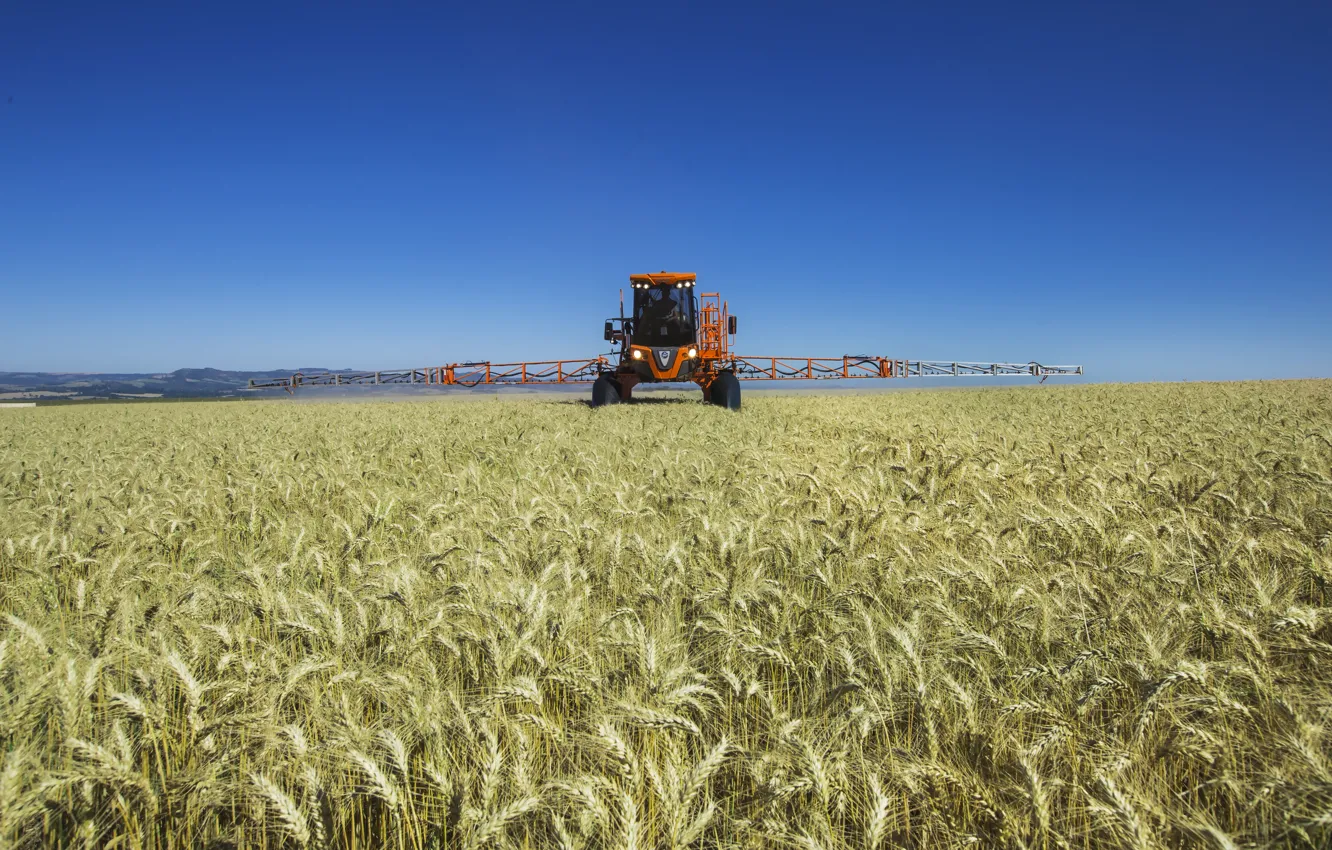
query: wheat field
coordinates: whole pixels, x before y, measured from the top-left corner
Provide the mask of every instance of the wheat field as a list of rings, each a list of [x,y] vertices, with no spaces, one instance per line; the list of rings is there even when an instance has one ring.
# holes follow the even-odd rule
[[[561,400],[300,405],[278,402],[35,408],[0,417],[0,846],[18,847],[1007,848],[1328,847],[1332,830],[1332,381],[1279,383],[1047,387],[851,396],[751,396],[739,415],[697,403],[644,403],[598,410]]]

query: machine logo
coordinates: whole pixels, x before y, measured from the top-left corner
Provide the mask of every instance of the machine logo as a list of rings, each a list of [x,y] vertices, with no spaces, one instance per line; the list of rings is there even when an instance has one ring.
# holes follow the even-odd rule
[[[660,364],[662,368],[667,368],[670,364],[673,352],[669,350],[659,350],[656,352]]]

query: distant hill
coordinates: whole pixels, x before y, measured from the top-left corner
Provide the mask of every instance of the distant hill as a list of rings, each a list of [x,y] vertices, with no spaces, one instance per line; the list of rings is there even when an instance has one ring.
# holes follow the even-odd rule
[[[321,367],[303,367],[298,369],[276,370],[256,372],[207,368],[181,369],[165,374],[0,372],[0,398],[107,398],[154,397],[177,398],[223,397],[239,395],[250,379],[287,377],[298,371],[310,374],[332,371]]]

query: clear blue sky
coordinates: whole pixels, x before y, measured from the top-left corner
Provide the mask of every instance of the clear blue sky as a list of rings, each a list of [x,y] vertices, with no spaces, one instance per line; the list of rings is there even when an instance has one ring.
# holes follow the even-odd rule
[[[1099,380],[1332,376],[1332,4],[1275,2],[968,4],[711,3],[515,4],[62,3],[6,0],[0,25],[0,370],[163,371],[188,366],[259,369],[314,365],[389,368],[476,358],[578,357],[602,352],[601,327],[630,271],[696,270],[703,290],[721,289],[739,316],[744,353],[1080,362]]]

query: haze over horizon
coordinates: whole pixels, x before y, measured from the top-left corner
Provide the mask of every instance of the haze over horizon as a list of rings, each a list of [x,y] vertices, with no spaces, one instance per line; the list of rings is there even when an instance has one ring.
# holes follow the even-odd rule
[[[1292,3],[1041,4],[855,8],[804,3],[689,4],[644,8],[577,3],[397,8],[239,3],[175,5],[16,2],[7,6],[0,32],[0,371],[165,373],[187,366],[260,371],[311,362],[386,369],[484,357],[495,361],[587,357],[607,350],[600,331],[631,271],[696,270],[702,291],[720,290],[739,317],[741,353],[1083,363],[1094,381],[1332,376],[1332,5]]]

